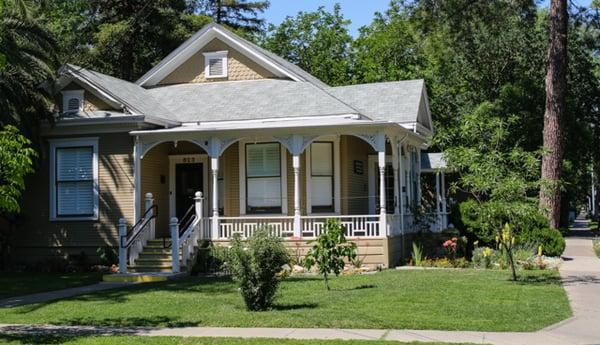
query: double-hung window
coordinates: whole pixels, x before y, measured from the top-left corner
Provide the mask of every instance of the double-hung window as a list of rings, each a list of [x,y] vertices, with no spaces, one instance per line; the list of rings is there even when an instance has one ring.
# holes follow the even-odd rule
[[[246,213],[251,214],[282,213],[281,166],[281,148],[279,143],[258,143],[254,144],[245,144],[245,151],[246,175]]]
[[[334,147],[333,142],[316,142],[311,144],[310,152],[311,196],[311,213],[330,212],[334,212]]]
[[[98,165],[97,161],[98,150],[97,139],[58,140],[51,142],[50,187],[50,213],[51,219],[97,219],[98,213]]]

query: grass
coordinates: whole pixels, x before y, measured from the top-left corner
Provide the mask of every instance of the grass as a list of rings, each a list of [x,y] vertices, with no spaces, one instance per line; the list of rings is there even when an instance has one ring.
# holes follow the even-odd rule
[[[600,237],[597,237],[593,239],[593,248],[597,256],[600,258]]]
[[[62,289],[93,284],[99,282],[102,276],[102,273],[56,273],[22,272],[0,272],[0,299],[17,296]]]
[[[298,340],[276,339],[220,338],[196,337],[157,337],[111,336],[77,337],[41,336],[39,335],[34,336],[4,335],[0,334],[0,344],[7,344],[15,345],[26,344],[63,344],[68,345],[72,344],[93,345],[118,345],[122,344],[143,345],[169,345],[173,344],[184,345],[275,345],[372,345],[385,344],[394,345],[440,345],[445,343],[431,342],[406,342],[384,341],[346,340]]]
[[[139,285],[81,296],[70,299],[3,309],[0,315],[0,323],[10,323],[115,326],[155,326],[178,327],[193,326],[339,328],[422,329],[501,331],[535,331],[569,317],[571,313],[567,298],[556,272],[542,271],[526,271],[520,282],[510,282],[508,271],[488,270],[388,270],[372,275],[344,276],[331,280],[332,291],[326,291],[321,280],[315,277],[289,278],[282,283],[273,310],[266,312],[250,312],[246,310],[235,284],[224,278],[202,278],[192,277],[177,281]]]

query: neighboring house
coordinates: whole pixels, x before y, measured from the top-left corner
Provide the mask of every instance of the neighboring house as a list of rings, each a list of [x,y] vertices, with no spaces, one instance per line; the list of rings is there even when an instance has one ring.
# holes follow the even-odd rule
[[[358,242],[360,252],[370,264],[395,265],[399,259],[402,235],[415,231],[408,205],[420,202],[421,151],[433,129],[424,80],[414,80],[335,87],[331,87],[289,62],[241,38],[219,25],[210,24],[194,35],[137,81],[132,83],[72,65],[62,67],[57,85],[57,100],[61,108],[55,124],[44,131],[44,148],[37,174],[29,180],[23,208],[25,215],[14,249],[21,260],[39,260],[52,256],[85,252],[92,257],[101,246],[125,247],[132,269],[173,269],[167,259],[141,265],[142,247],[160,247],[162,242],[149,240],[171,236],[170,227],[179,223],[178,242],[184,242],[182,254],[186,259],[193,253],[195,240],[201,238],[227,242],[236,232],[247,238],[260,226],[267,225],[290,245],[306,246],[305,242],[319,234],[326,218],[337,218],[346,228],[348,236]],[[120,240],[119,221],[122,217],[126,235]],[[194,209],[196,191],[203,192],[203,198]],[[170,226],[173,216],[178,220]]]

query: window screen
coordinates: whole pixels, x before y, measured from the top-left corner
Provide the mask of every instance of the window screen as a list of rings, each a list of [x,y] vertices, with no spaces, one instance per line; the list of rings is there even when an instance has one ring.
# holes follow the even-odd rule
[[[333,193],[334,185],[333,142],[316,142],[311,145],[311,207],[313,213],[324,212],[334,212],[334,207]]]

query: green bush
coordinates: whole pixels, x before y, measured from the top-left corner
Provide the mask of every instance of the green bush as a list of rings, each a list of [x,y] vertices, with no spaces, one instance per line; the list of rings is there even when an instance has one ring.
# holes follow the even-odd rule
[[[539,211],[536,205],[532,203],[516,202],[509,203],[499,202],[485,202],[481,203],[474,200],[468,200],[458,204],[458,205],[453,211],[453,221],[456,226],[470,235],[472,241],[476,240],[486,245],[493,245],[499,229],[506,223],[510,223],[513,230],[517,236],[522,233],[530,232],[536,229],[548,228],[548,221]]]
[[[229,273],[230,252],[229,248],[215,245],[209,241],[200,241],[198,251],[195,257],[195,260],[191,270],[191,275],[196,275],[202,273],[223,273],[228,274]]]
[[[281,270],[283,265],[289,262],[289,254],[282,242],[280,238],[270,235],[268,229],[264,228],[256,231],[252,237],[245,243],[241,239],[239,235],[234,237],[230,251],[230,267],[234,280],[239,283],[241,293],[247,308],[252,311],[262,311],[270,308],[274,299],[279,282],[277,275]]]
[[[593,241],[593,247],[596,254],[600,259],[600,238],[595,238]]]
[[[96,255],[97,253],[99,259],[99,263],[104,266],[110,266],[114,264],[118,264],[118,256],[115,250],[110,246],[105,246],[101,247],[98,247],[96,251]]]
[[[531,231],[522,232],[518,237],[518,242],[525,244],[535,244],[535,246],[542,245],[542,253],[547,256],[560,256],[564,252],[565,246],[565,241],[561,233],[557,230],[545,227],[547,228],[534,229]]]

